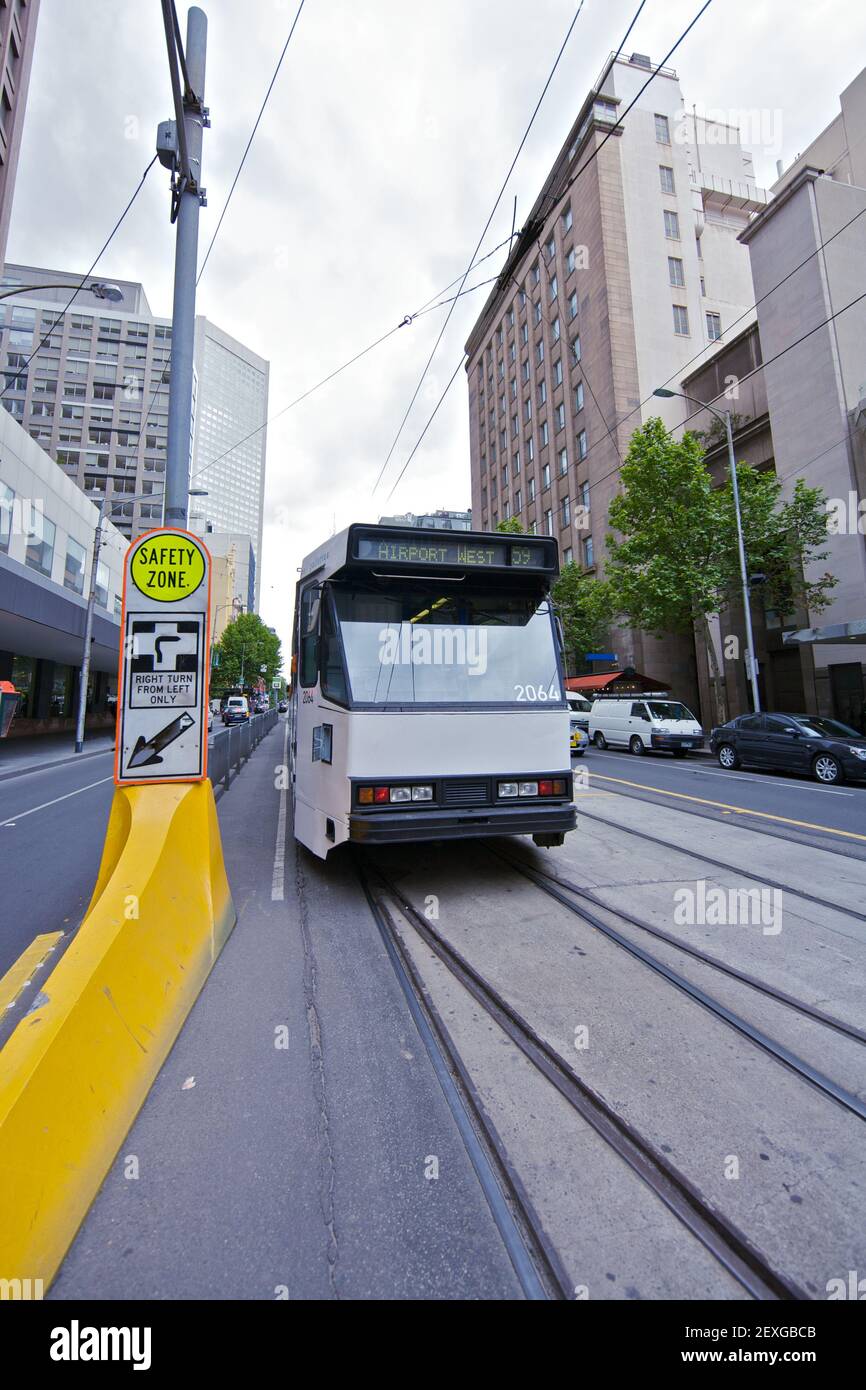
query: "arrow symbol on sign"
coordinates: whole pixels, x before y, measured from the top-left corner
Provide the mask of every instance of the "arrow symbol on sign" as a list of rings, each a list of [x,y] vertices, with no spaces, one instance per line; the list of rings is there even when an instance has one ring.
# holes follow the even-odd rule
[[[159,755],[166,747],[194,725],[195,721],[189,714],[183,713],[146,742],[143,736],[139,737],[128,764],[129,769],[163,762]]]

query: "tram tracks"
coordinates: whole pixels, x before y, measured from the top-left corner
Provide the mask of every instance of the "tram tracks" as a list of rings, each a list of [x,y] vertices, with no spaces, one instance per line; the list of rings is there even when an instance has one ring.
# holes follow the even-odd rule
[[[777,1270],[739,1227],[713,1205],[658,1147],[612,1107],[597,1090],[585,1081],[530,1023],[414,905],[380,869],[359,855],[356,860],[358,876],[384,938],[397,950],[410,975],[419,1000],[433,1020],[452,1065],[462,1077],[476,1126],[483,1132],[488,1149],[497,1155],[500,1179],[521,1208],[523,1225],[529,1227],[535,1258],[544,1262],[548,1283],[553,1282],[560,1297],[572,1297],[568,1282],[491,1122],[477,1096],[461,1057],[435,1007],[398,925],[397,915],[402,916],[421,940],[536,1069],[677,1218],[754,1299],[804,1299],[809,1296],[785,1275]]]

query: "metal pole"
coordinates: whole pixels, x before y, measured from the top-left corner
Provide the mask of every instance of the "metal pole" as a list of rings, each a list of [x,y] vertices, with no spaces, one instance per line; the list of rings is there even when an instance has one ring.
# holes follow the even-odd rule
[[[726,428],[728,452],[737,528],[738,546],[746,633],[748,648],[748,665],[755,712],[760,712],[761,708],[750,604],[750,595],[743,535],[737,474],[732,431],[731,411],[726,410],[724,415]]]
[[[89,596],[86,610],[84,640],[78,697],[75,750],[75,754],[83,752],[87,696],[90,666],[93,622],[96,593],[98,559],[101,546],[101,532],[104,513],[104,498],[98,502],[98,515],[94,535]]]
[[[179,194],[172,327],[171,363],[164,518],[164,525],[186,529],[189,485],[198,231],[202,191],[201,183],[207,26],[206,14],[193,6],[188,13],[186,59],[190,82],[196,100],[184,100],[184,120],[190,179]]]

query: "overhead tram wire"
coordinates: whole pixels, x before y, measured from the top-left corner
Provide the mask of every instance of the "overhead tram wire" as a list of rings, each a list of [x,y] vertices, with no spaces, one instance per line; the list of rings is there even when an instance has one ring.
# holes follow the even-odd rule
[[[94,270],[111,243],[142,189],[150,171],[158,158],[155,154],[146,167],[136,188],[106,240],[59,315],[54,315],[55,320],[64,317],[71,307],[78,294],[84,289]],[[30,364],[49,340],[56,327],[56,323],[46,332],[25,362],[15,373],[11,380],[16,381],[18,377],[26,372]],[[0,393],[0,399],[4,398],[9,390],[15,389],[10,382]]]
[[[475,263],[475,259],[491,224],[512,174],[558,67],[585,2],[581,0],[576,10],[511,163],[460,283],[458,297]],[[407,420],[425,380],[454,310],[455,299],[440,330],[417,385],[372,490],[375,494],[394,452]]]
[[[544,193],[541,195],[546,199],[552,199],[554,202],[559,200],[577,181],[581,175],[589,166],[598,155],[603,147],[612,136],[615,130],[620,126],[625,117],[632,109],[639,98],[655,78],[660,70],[664,67],[691,31],[708,8],[712,2],[712,0],[705,0],[704,4],[701,7],[687,26],[682,32],[663,59],[662,62],[655,67],[648,78],[643,84],[636,95],[616,121],[606,133],[603,139],[595,147],[586,160],[561,190],[556,194],[555,199],[550,192]],[[418,446],[426,433],[429,426],[432,421],[433,417],[438,410],[441,403],[441,398],[435,407],[433,413],[425,425],[421,435],[415,446],[413,448],[406,463],[401,471],[399,481],[405,473],[409,460],[414,457]],[[643,0],[623,38],[619,47],[616,52],[614,60],[618,57],[632,29],[643,6]],[[610,427],[602,414],[602,419],[609,434],[613,437]],[[388,459],[380,473],[380,478],[385,466],[387,466]],[[434,354],[437,346],[440,339],[437,339],[437,343],[434,347]],[[449,382],[449,387],[454,378],[453,376]],[[446,325],[443,325],[443,333],[444,331],[444,327],[448,324],[446,319]],[[617,422],[617,429],[619,426],[621,422]],[[448,387],[446,387],[446,391],[443,395],[447,393]],[[418,390],[420,390],[420,382],[419,384]],[[614,440],[615,448],[616,446],[616,441]],[[432,353],[430,359],[432,362]],[[461,366],[463,360],[461,357]],[[427,368],[425,368],[425,376]],[[377,482],[376,486],[378,486],[378,478]],[[392,453],[394,446],[392,446]],[[574,22],[572,21],[572,27]]]
[[[452,283],[439,291],[420,308],[413,313],[407,315],[397,324],[272,415],[266,420],[192,475],[191,482],[240,447],[245,443],[310,396],[391,337],[402,328],[409,326],[418,318],[451,301],[439,299],[450,288],[460,280],[458,276]],[[461,291],[455,298],[462,297],[490,284],[499,277],[480,282]],[[160,384],[159,382],[151,400],[148,416],[153,405]],[[505,243],[500,243],[489,255],[493,254]]]
[[[466,358],[464,354],[459,361],[455,370],[440,396],[417,441],[405,462],[396,480],[388,494],[389,501],[403,477],[411,461],[421,444],[428,430],[432,424],[453,383],[464,364]]]
[[[245,148],[214,232],[206,252],[196,280],[197,287],[203,275],[248,155],[272,91],[304,6],[305,0],[301,0],[286,40],[279,57]]]

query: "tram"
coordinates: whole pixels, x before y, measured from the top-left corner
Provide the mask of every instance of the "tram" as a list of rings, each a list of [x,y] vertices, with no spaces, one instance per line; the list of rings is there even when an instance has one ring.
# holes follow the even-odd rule
[[[368,845],[530,833],[538,846],[559,846],[576,821],[569,750],[569,715],[562,672],[560,627],[551,608],[550,589],[559,572],[558,547],[553,538],[353,524],[308,556],[300,567],[293,634],[291,733],[295,837],[322,859],[344,840]]]

